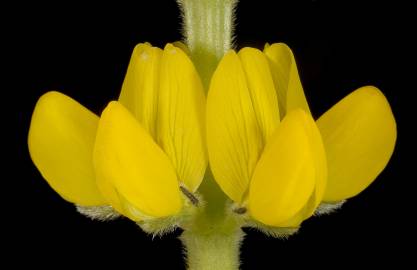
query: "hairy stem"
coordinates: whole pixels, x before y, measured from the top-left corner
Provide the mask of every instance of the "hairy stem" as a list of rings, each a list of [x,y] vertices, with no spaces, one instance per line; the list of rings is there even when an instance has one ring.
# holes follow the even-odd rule
[[[187,225],[183,227],[184,231],[181,237],[187,256],[187,265],[190,270],[237,270],[239,266],[239,250],[244,234],[235,218],[227,209],[227,198],[214,180],[209,169],[199,189],[205,203],[199,212]],[[202,80],[205,89],[208,90],[211,77],[218,63],[226,52],[233,47],[233,31],[234,11],[237,0],[177,0],[183,12],[183,19],[184,39],[190,51],[191,58]]]
[[[191,58],[195,65],[201,77],[207,92],[211,76],[220,60],[226,51],[232,48],[233,40],[233,31],[234,11],[237,0],[177,0],[182,9],[183,15],[183,25],[185,41],[191,53]]]
[[[189,270],[235,270],[239,269],[239,250],[241,241],[244,235],[243,231],[239,228],[235,228],[234,230],[225,232],[215,230],[211,232],[203,232],[191,230],[184,231],[181,237],[182,242],[187,249],[187,262]]]
[[[244,236],[241,226],[241,222],[231,210],[227,199],[214,180],[209,169],[198,191],[204,196],[205,203],[195,214],[190,222],[183,227],[184,231],[181,237],[187,257],[188,270],[235,270],[239,269],[239,248]]]

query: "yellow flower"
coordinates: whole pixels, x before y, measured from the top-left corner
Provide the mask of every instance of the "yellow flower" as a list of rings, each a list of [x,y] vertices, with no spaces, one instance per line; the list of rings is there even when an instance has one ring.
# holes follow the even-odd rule
[[[50,92],[41,97],[36,106],[32,118],[28,140],[30,153],[33,161],[52,188],[67,200],[81,206],[97,206],[110,205],[120,213],[136,221],[154,217],[162,217],[174,215],[181,211],[183,204],[182,189],[186,194],[195,192],[202,181],[207,164],[204,124],[205,110],[205,96],[199,77],[187,55],[180,49],[168,43],[164,50],[145,44],[139,44],[134,50],[118,102],[110,102],[103,112],[100,118],[69,97],[57,92]]]
[[[279,227],[297,227],[304,220],[312,215],[321,202],[335,203],[356,195],[366,188],[384,168],[392,155],[396,139],[396,124],[389,105],[382,93],[374,87],[369,86],[358,89],[343,99],[324,114],[315,123],[312,117],[302,88],[293,54],[285,44],[266,45],[264,52],[251,48],[244,48],[237,54],[232,50],[225,55],[219,64],[212,78],[207,99],[207,142],[210,166],[216,181],[225,193],[240,207],[248,208],[251,217],[267,225]]]
[[[389,105],[383,94],[376,87],[368,86],[357,89],[332,107],[316,121],[312,117],[302,86],[293,54],[285,44],[266,45],[263,52],[253,48],[244,48],[237,53],[232,50],[234,11],[238,0],[177,0],[182,10],[184,39],[187,44],[177,43],[169,44],[162,50],[147,43],[135,46],[118,101],[110,102],[99,117],[72,99],[58,92],[49,92],[40,98],[33,113],[28,140],[30,156],[48,184],[65,199],[75,204],[79,212],[96,219],[108,219],[123,215],[135,221],[146,232],[160,235],[179,227],[183,229],[181,237],[187,256],[187,268],[192,269],[239,269],[239,247],[244,235],[242,227],[256,227],[268,235],[277,237],[288,236],[298,230],[301,223],[314,214],[339,206],[343,201],[356,195],[370,185],[387,164],[394,149],[396,138],[396,123]]]
[[[356,195],[368,186],[385,167],[393,151],[396,138],[396,124],[388,103],[380,90],[370,86],[360,88],[344,98],[315,122],[312,117],[302,88],[293,54],[285,44],[266,45],[264,52],[247,47],[236,53],[232,49],[222,59],[212,77],[207,100],[207,113],[204,91],[196,70],[184,51],[168,43],[164,50],[141,43],[134,50],[118,101],[110,101],[100,118],[70,98],[57,92],[49,92],[40,99],[33,114],[29,135],[29,148],[32,159],[46,180],[63,198],[80,206],[111,206],[118,212],[136,221],[178,215],[183,208],[184,198],[192,199],[204,176],[208,159],[215,179],[225,194],[242,210],[249,209],[249,217],[273,227],[298,227],[302,221],[311,216],[321,203],[336,203]]]

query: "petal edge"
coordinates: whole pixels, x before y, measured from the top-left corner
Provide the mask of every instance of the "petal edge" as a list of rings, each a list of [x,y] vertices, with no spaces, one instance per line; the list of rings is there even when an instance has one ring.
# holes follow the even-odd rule
[[[325,192],[324,201],[331,202],[337,202],[355,196],[371,184],[386,166],[394,150],[396,138],[396,123],[389,104],[384,95],[376,87],[367,86],[358,89],[347,96],[340,101],[320,117],[317,121],[318,126],[322,135],[326,151],[328,163],[328,185]]]
[[[105,181],[106,185],[111,185],[119,194],[120,206],[127,202],[145,215],[153,217],[162,217],[176,214],[182,209],[182,200],[176,175],[171,163],[167,157],[146,131],[124,107],[119,103],[113,100],[103,112],[99,124],[94,152],[94,162],[96,173],[100,176],[99,181]],[[125,208],[123,213],[128,213]]]
[[[98,117],[73,99],[54,90],[43,95],[38,101],[33,113],[28,136],[28,143],[30,155],[34,163],[51,187],[65,199],[76,204],[84,206],[93,206],[104,205],[105,201],[101,194],[96,186],[92,160],[92,156],[98,120]]]

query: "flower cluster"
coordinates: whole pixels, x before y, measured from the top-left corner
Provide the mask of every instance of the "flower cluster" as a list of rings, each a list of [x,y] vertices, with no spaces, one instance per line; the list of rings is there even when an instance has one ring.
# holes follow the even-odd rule
[[[371,86],[363,87],[351,93],[314,121],[304,94],[294,57],[290,49],[283,43],[266,45],[263,52],[254,48],[244,48],[237,53],[232,50],[226,53],[213,74],[207,93],[184,45],[180,43],[169,44],[162,50],[147,43],[135,46],[118,101],[111,101],[99,117],[72,99],[58,92],[50,92],[41,97],[34,110],[28,140],[31,158],[50,186],[64,198],[80,207],[96,207],[110,216],[108,209],[138,222],[182,215],[187,208],[199,207],[205,199],[199,192],[199,187],[205,176],[210,174],[230,200],[229,206],[237,215],[244,214],[246,218],[262,225],[280,228],[296,228],[322,205],[336,204],[358,194],[370,184],[384,168],[392,155],[396,139],[396,124],[387,100],[379,90]]]

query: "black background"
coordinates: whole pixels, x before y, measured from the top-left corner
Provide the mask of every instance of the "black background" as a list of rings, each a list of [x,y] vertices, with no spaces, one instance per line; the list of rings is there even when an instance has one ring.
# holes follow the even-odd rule
[[[11,147],[12,155],[7,155],[3,189],[2,194],[4,218],[10,226],[7,230],[3,230],[8,256],[17,265],[28,262],[33,266],[74,267],[93,266],[98,268],[116,264],[121,269],[128,266],[134,269],[184,269],[183,254],[177,232],[160,239],[153,239],[141,232],[135,224],[126,219],[106,223],[94,222],[78,214],[72,205],[61,199],[45,182],[29,158],[26,141],[31,113],[38,97],[49,90],[58,90],[72,97],[98,114],[109,101],[117,97],[132,50],[136,43],[148,41],[157,46],[181,39],[179,9],[173,1],[146,1],[152,3],[99,3],[89,6],[72,2],[24,4],[5,9],[3,37],[2,64],[6,70],[3,74],[3,94],[7,95],[3,101],[5,134],[12,143],[6,143],[5,148]],[[332,105],[358,87],[371,84],[380,88],[389,100],[398,123],[398,140],[396,149],[388,166],[373,184],[360,195],[348,201],[339,213],[306,221],[298,234],[287,240],[272,239],[254,231],[248,231],[242,247],[242,269],[284,269],[295,268],[306,263],[313,267],[332,268],[388,265],[393,262],[399,267],[409,261],[413,249],[405,246],[413,242],[411,220],[415,210],[408,209],[413,203],[412,197],[405,195],[411,186],[413,176],[404,175],[408,161],[403,150],[410,147],[406,142],[412,108],[405,104],[406,95],[415,87],[406,83],[408,69],[405,63],[412,62],[409,37],[413,35],[413,29],[407,7],[398,4],[363,1],[256,1],[242,0],[237,9],[236,41],[237,47],[250,46],[262,48],[265,42],[285,42],[292,48],[296,56],[302,81],[314,115],[318,117]]]

